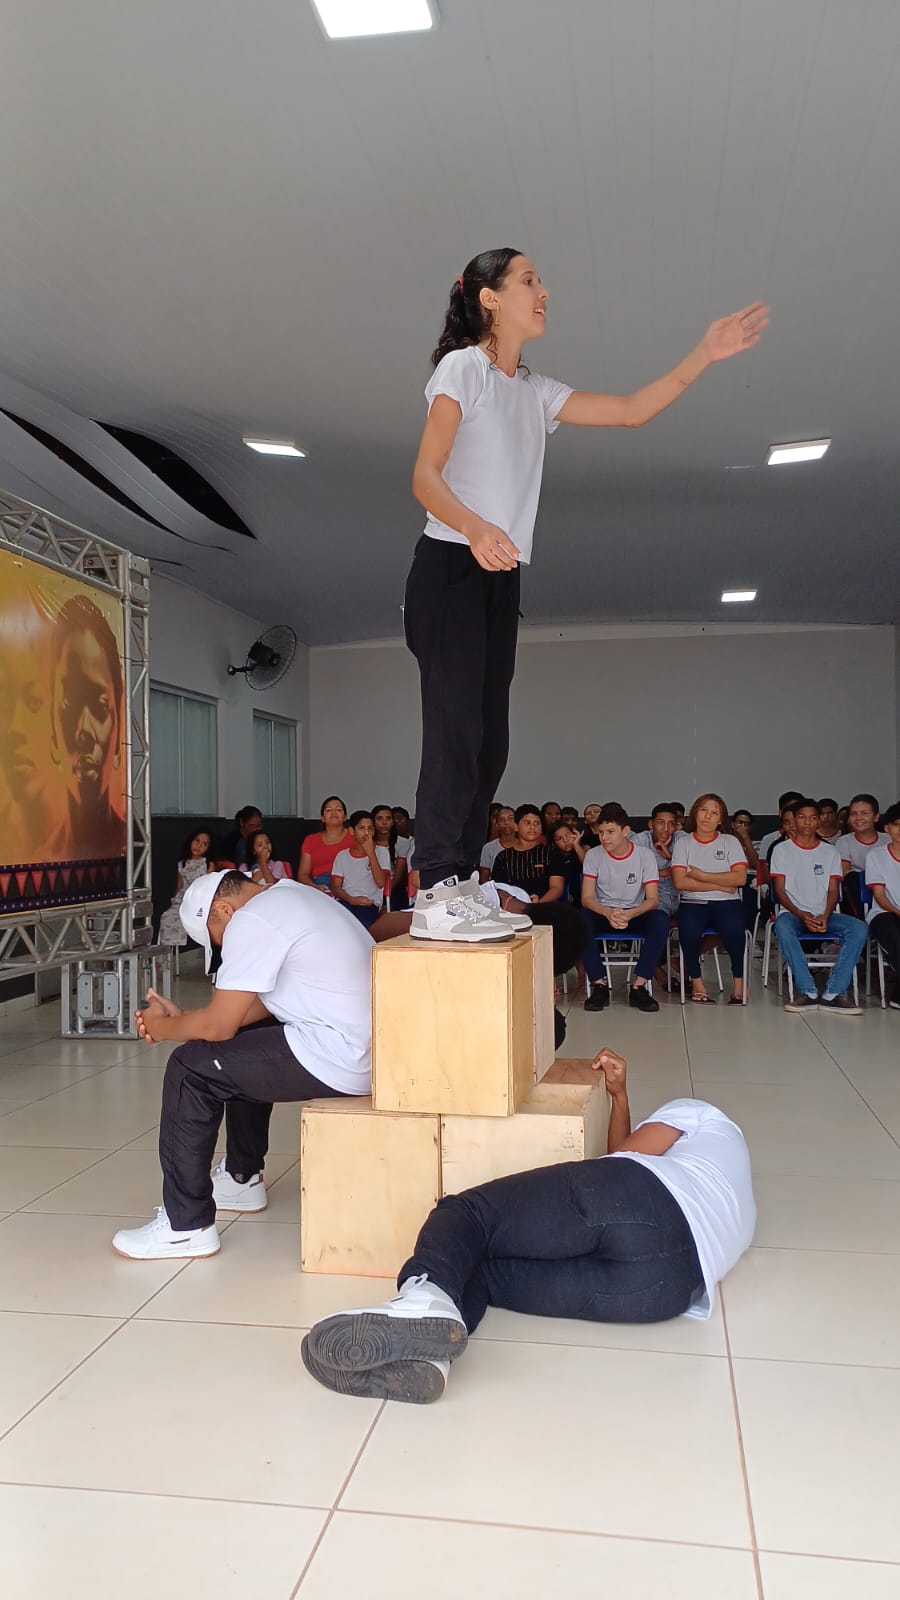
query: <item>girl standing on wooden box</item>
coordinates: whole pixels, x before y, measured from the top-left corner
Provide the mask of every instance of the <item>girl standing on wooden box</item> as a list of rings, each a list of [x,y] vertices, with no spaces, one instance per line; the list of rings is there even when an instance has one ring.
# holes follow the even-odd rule
[[[700,343],[668,374],[626,396],[582,392],[528,370],[522,363],[523,345],[545,333],[548,295],[534,264],[519,251],[505,247],[476,255],[453,285],[443,329],[432,358],[435,371],[425,390],[428,414],[413,475],[413,492],[428,514],[405,587],[405,634],[420,669],[423,726],[421,766],[416,799],[416,863],[421,891],[411,932],[428,936],[429,919],[440,921],[443,938],[455,936],[448,904],[460,905],[460,888],[446,880],[467,879],[479,862],[489,807],[507,762],[509,692],[514,669],[519,610],[520,566],[530,562],[546,438],[561,422],[598,427],[641,427],[676,400],[710,364],[755,346],[768,322],[767,309],[760,301],[712,323]],[[460,930],[471,941],[470,921],[460,917]]]

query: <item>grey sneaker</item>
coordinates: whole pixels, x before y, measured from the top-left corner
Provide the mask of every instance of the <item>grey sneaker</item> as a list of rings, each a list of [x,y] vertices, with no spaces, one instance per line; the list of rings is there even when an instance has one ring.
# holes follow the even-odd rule
[[[818,1010],[818,998],[816,994],[809,995],[804,993],[797,993],[793,999],[786,1001],[783,1008],[786,1013],[800,1013]]]

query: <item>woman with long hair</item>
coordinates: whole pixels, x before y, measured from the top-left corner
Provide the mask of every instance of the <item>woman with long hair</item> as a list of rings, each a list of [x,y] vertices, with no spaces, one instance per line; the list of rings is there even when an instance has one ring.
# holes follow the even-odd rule
[[[509,691],[514,669],[519,609],[520,566],[530,562],[546,438],[562,422],[592,427],[641,427],[676,400],[710,364],[755,346],[769,318],[761,302],[712,323],[698,346],[667,375],[626,396],[579,392],[523,366],[523,344],[545,334],[548,294],[534,265],[521,251],[508,247],[483,252],[472,259],[453,285],[441,335],[432,356],[435,371],[425,390],[429,410],[413,474],[413,493],[428,514],[407,581],[404,616],[406,639],[420,669],[423,725],[421,765],[416,798],[416,862],[422,891],[474,871],[484,841],[488,808],[507,763]]]
[[[321,830],[306,836],[302,842],[297,878],[299,882],[331,894],[331,878],[334,861],[338,853],[353,843],[351,831],[348,827],[346,807],[342,799],[334,794],[324,800],[320,809]]]
[[[715,793],[706,793],[696,799],[688,815],[686,831],[675,836],[672,847],[672,879],[680,897],[677,918],[682,955],[691,984],[691,1000],[705,1004],[713,1002],[703,983],[700,961],[702,937],[708,932],[716,933],[729,954],[733,978],[732,1004],[742,1004],[745,939],[745,921],[741,893],[746,882],[748,866],[742,845],[734,834],[725,800]]]

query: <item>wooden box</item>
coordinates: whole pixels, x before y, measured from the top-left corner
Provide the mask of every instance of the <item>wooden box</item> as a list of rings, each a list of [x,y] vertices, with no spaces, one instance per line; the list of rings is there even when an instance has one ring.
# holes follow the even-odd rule
[[[509,1117],[533,1090],[536,1075],[535,964],[547,946],[530,932],[504,943],[469,945],[425,941],[405,935],[373,947],[373,1102],[377,1110]]]
[[[528,936],[532,943],[533,978],[534,1052],[535,1076],[539,1081],[555,1060],[554,989],[552,930],[546,926],[535,926]]]
[[[301,1111],[301,1265],[306,1272],[393,1277],[411,1253],[420,1227],[440,1196],[440,1121],[437,1116],[395,1115],[374,1112],[369,1098],[344,1097],[306,1102]]]
[[[444,1194],[453,1193],[501,1177],[539,1167],[605,1155],[609,1114],[608,1096],[604,1084],[549,1082],[546,1076],[534,1089],[517,1114],[507,1119],[445,1116],[441,1120],[442,1181]]]

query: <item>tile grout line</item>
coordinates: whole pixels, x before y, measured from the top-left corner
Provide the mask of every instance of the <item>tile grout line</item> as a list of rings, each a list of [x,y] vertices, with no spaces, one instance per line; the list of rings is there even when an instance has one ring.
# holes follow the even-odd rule
[[[369,1427],[366,1432],[347,1473],[339,1487],[336,1497],[328,1513],[288,1600],[295,1600],[305,1580],[306,1576],[339,1507],[341,1499],[355,1471],[387,1403],[384,1399],[379,1405]]]
[[[728,1324],[723,1286],[720,1286],[721,1307],[725,1338],[734,1421],[736,1430],[744,1491],[747,1517],[749,1526],[755,1577],[759,1600],[764,1600],[764,1596],[761,1567],[744,1442]]]
[[[0,1442],[4,1441],[25,1421],[57,1390],[108,1343],[119,1334],[125,1323],[121,1320],[107,1335],[72,1367],[66,1372],[19,1417],[6,1429],[0,1435]]]

